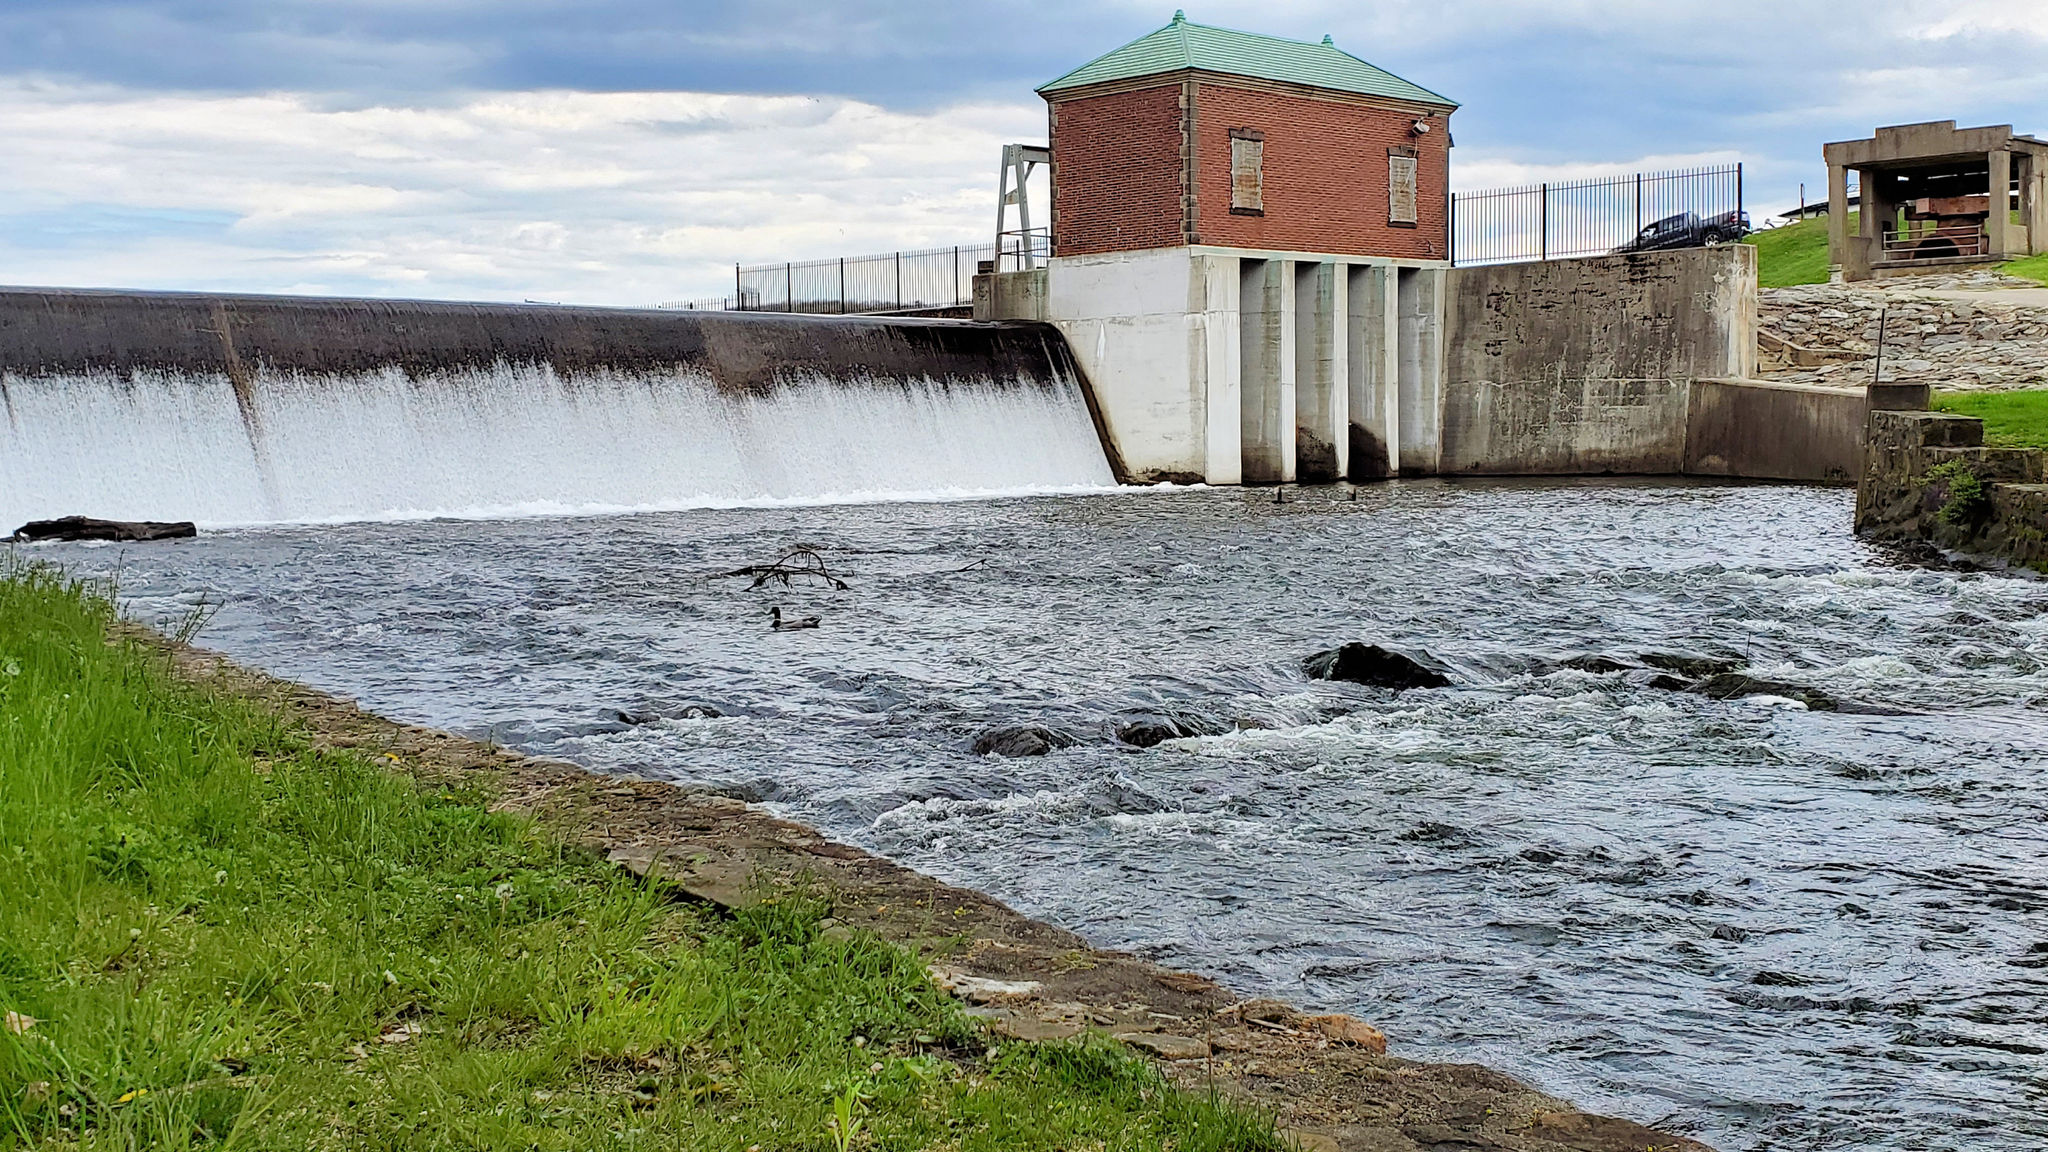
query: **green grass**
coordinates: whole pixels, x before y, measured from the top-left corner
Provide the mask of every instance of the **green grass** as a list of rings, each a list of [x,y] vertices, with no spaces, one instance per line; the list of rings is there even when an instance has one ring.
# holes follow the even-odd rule
[[[1932,405],[1937,410],[1984,419],[1986,442],[1998,446],[2048,448],[2048,389],[2008,392],[1984,393],[1937,393]]]
[[[1757,248],[1759,286],[1767,288],[1827,282],[1828,276],[1828,219],[1821,216],[1754,233],[1743,240]],[[1850,228],[1855,228],[1856,214],[1850,213]]]
[[[0,1148],[749,1149],[1279,1149],[1270,1121],[1168,1087],[1154,1068],[1108,1043],[989,1046],[907,952],[869,936],[823,936],[817,896],[790,892],[727,918],[675,902],[521,819],[486,811],[486,795],[425,788],[358,755],[322,751],[258,704],[177,679],[157,647],[122,637],[107,599],[51,570],[0,564],[0,850],[0,1009],[16,1014],[0,1032]]]
[[[2048,287],[2048,251],[2044,253],[2009,262],[2000,266],[2000,271],[2013,276],[2030,280]]]
[[[1828,222],[1825,215],[1750,234],[1744,241],[1757,247],[1759,286],[1767,288],[1826,282],[1828,275]],[[2002,264],[1999,269],[2006,274],[2048,285],[2048,253]],[[1850,212],[1849,229],[1857,228],[1857,213]]]

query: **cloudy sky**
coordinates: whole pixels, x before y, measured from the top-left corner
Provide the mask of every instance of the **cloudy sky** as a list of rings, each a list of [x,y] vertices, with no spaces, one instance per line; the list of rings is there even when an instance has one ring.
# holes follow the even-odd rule
[[[1167,21],[1172,3],[932,0],[0,0],[0,282],[642,304],[718,295],[734,264],[986,241],[999,145],[1045,138],[1036,85]],[[1802,180],[1821,194],[1820,144],[1889,123],[1950,118],[2048,133],[2048,1],[2026,0],[1183,0],[1192,20],[1311,40],[1329,32],[1343,48],[1458,100],[1454,184],[1465,189],[1569,175],[1742,159],[1755,209],[1789,207]]]

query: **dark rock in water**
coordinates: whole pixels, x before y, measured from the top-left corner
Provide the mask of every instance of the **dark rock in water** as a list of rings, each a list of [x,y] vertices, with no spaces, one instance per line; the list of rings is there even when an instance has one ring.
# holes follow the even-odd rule
[[[1646,652],[1639,655],[1642,664],[1696,679],[1733,671],[1741,666],[1742,662],[1731,658],[1713,657],[1690,653],[1674,653]]]
[[[1308,657],[1302,663],[1303,672],[1313,679],[1336,680],[1398,689],[1445,687],[1452,682],[1443,673],[1408,656],[1373,645],[1352,642]]]
[[[1564,660],[1559,663],[1558,667],[1596,674],[1604,674],[1627,671],[1637,669],[1638,665],[1602,655],[1579,655]]]
[[[11,539],[24,542],[43,541],[95,541],[136,542],[197,537],[196,526],[191,522],[129,522],[102,520],[79,516],[71,516],[58,519],[28,522],[17,529]]]
[[[1737,926],[1726,924],[1721,924],[1714,927],[1710,934],[1711,938],[1733,942],[1741,942],[1747,940],[1749,935],[1748,931]]]
[[[1077,741],[1067,734],[1039,726],[1024,725],[995,729],[980,736],[973,744],[972,751],[977,755],[992,754],[1007,757],[1042,756],[1055,749],[1073,746]]]
[[[1782,682],[1761,679],[1738,673],[1728,672],[1711,676],[1691,686],[1690,690],[1717,700],[1725,700],[1757,695],[1778,696],[1800,701],[1811,711],[1834,711],[1838,709],[1838,702],[1826,693],[1808,687]]]
[[[1115,730],[1118,741],[1140,748],[1149,748],[1168,740],[1196,737],[1225,735],[1237,727],[1194,713],[1178,712],[1163,712],[1130,718],[1118,724]]]
[[[639,710],[620,710],[615,712],[618,721],[627,725],[638,726],[652,723],[665,719],[696,719],[719,718],[724,714],[713,706],[701,704],[689,704],[671,708],[651,708]]]
[[[1655,673],[1643,678],[1640,682],[1643,687],[1671,691],[1682,691],[1692,687],[1692,683],[1680,677],[1664,673]]]

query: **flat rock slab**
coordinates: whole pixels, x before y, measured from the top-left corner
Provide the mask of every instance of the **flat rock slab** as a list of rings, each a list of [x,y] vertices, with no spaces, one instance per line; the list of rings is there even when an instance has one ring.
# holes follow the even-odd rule
[[[1277,1000],[1244,1001],[1205,976],[1166,969],[1125,953],[1093,948],[1072,933],[1025,917],[985,894],[942,883],[731,799],[655,782],[597,776],[569,764],[530,758],[438,731],[395,723],[314,690],[249,671],[209,652],[173,648],[181,672],[269,700],[325,747],[366,749],[423,781],[480,784],[498,793],[492,809],[528,813],[639,875],[654,877],[695,898],[734,908],[778,887],[803,886],[829,895],[832,932],[869,931],[920,954],[998,1035],[1043,1043],[1099,1031],[1156,1056],[1167,1075],[1195,1092],[1214,1090],[1272,1111],[1304,1148],[1358,1152],[1452,1149],[1467,1152],[1713,1152],[1703,1144],[1621,1120],[1589,1115],[1496,1071],[1474,1065],[1430,1064],[1384,1055],[1385,1034],[1352,1016],[1310,1017]]]

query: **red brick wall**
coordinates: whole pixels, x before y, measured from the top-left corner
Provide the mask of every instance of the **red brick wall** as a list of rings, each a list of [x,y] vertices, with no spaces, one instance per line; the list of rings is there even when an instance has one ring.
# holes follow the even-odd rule
[[[1058,256],[1175,246],[1187,243],[1184,227],[1182,84],[1176,80],[1168,85],[1059,102],[1051,108],[1050,138],[1053,154],[1054,239]]]
[[[1409,132],[1419,114],[1344,102],[1201,83],[1196,93],[1197,201],[1195,232],[1201,245],[1434,259],[1447,257],[1448,117],[1431,118],[1431,131],[1418,138]],[[1231,214],[1230,130],[1247,127],[1264,132],[1263,216]],[[1418,151],[1418,198],[1415,228],[1389,226],[1388,148],[1411,147]]]

